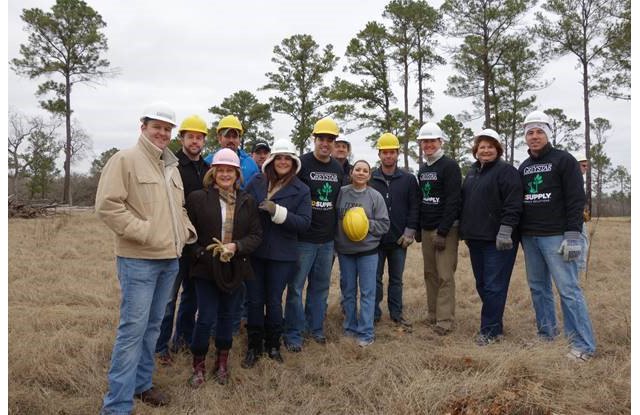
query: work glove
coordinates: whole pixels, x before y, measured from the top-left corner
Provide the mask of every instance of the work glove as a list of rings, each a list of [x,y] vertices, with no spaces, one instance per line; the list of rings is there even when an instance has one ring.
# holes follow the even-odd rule
[[[585,207],[583,211],[583,221],[586,222],[590,221],[591,219],[591,215],[589,209]]]
[[[276,211],[276,203],[272,201],[264,199],[259,205],[258,208],[261,210],[268,212],[270,216],[274,216]]]
[[[405,249],[415,241],[415,237],[416,231],[412,229],[406,228],[405,228],[404,232],[396,242],[399,245],[404,249]]]
[[[228,249],[221,241],[214,237],[213,239],[214,243],[207,246],[206,249],[212,251],[212,256],[214,257],[218,254],[221,262],[229,262],[234,255],[234,252]]]
[[[558,250],[558,254],[564,255],[563,256],[564,261],[573,261],[578,260],[582,252],[582,243],[580,233],[575,231],[569,231],[564,233],[564,238]]]
[[[446,245],[446,237],[440,235],[436,233],[434,237],[433,238],[433,244],[436,250],[441,251],[445,249]]]
[[[509,250],[513,248],[513,242],[511,237],[512,231],[512,227],[507,225],[500,225],[498,233],[496,237],[496,249],[499,251],[505,250]]]

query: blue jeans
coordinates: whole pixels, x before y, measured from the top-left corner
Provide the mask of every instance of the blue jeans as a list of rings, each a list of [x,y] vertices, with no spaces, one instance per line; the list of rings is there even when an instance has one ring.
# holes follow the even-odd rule
[[[179,261],[179,271],[175,280],[162,322],[160,332],[156,346],[155,353],[166,353],[168,349],[169,340],[172,339],[174,351],[183,346],[188,346],[191,341],[197,308],[195,290],[193,282],[189,277],[189,267],[190,259],[184,255]],[[174,316],[178,294],[182,285],[182,290],[176,323],[175,331],[173,331]]]
[[[282,298],[287,283],[297,271],[297,265],[295,261],[278,261],[252,257],[251,261],[255,276],[253,280],[246,280],[248,304],[248,314],[247,325],[250,337],[253,329],[261,333],[264,328],[266,348],[280,347],[280,339],[282,332],[283,315]]]
[[[154,369],[154,350],[160,330],[160,326],[174,280],[178,271],[178,259],[161,259],[157,260],[129,258],[117,256],[117,268],[121,291],[120,318],[112,354],[111,365],[108,374],[109,389],[104,399],[101,414],[129,414],[133,409],[133,394],[144,392],[152,387],[152,376]]]
[[[343,327],[345,335],[356,337],[360,340],[369,341],[374,339],[374,313],[376,289],[375,271],[378,265],[378,253],[360,256],[352,255],[338,254],[344,312],[345,313]],[[358,290],[359,288],[360,305],[358,314],[357,305]]]
[[[538,333],[541,337],[552,338],[558,334],[555,311],[555,305],[552,287],[552,278],[560,295],[565,334],[574,349],[589,353],[594,353],[596,348],[592,327],[586,303],[581,289],[578,282],[578,271],[576,261],[564,261],[562,255],[557,252],[563,240],[563,235],[545,236],[535,236],[523,235],[522,242],[525,258],[527,278],[531,293],[533,305],[535,310]]]
[[[333,258],[333,240],[325,243],[316,244],[307,242],[298,242],[298,270],[288,282],[285,311],[284,336],[285,344],[301,346],[303,333],[310,331],[312,336],[319,338],[324,338],[324,330],[323,325],[327,307]],[[302,292],[308,277],[306,300],[304,308],[302,302]]]
[[[191,351],[194,356],[203,356],[207,354],[209,345],[209,339],[212,325],[216,323],[216,330],[215,345],[218,350],[229,350],[232,346],[232,326],[234,314],[239,306],[241,298],[241,289],[237,288],[230,293],[221,290],[214,281],[206,279],[196,278],[194,280],[197,298],[198,312],[195,328],[191,345]]]
[[[503,334],[503,317],[510,280],[518,249],[517,242],[512,249],[500,251],[496,249],[495,241],[467,240],[466,243],[469,249],[471,263],[476,283],[476,289],[482,301],[481,315],[480,334],[490,337],[495,337]]]
[[[390,318],[395,321],[403,318],[403,277],[406,255],[406,250],[396,244],[392,245],[388,245],[380,246],[378,252],[378,260],[376,280],[375,312],[374,317],[378,320],[381,318],[382,312],[380,304],[384,296],[383,283],[383,278],[385,261],[388,261],[388,283],[387,302]]]

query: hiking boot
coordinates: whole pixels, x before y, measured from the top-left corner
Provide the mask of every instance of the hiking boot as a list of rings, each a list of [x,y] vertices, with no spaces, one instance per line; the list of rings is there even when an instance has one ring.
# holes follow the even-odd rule
[[[283,359],[279,349],[278,347],[271,347],[268,352],[268,357],[273,360],[279,363],[283,363]]]
[[[240,366],[246,369],[254,367],[260,357],[260,352],[255,349],[251,348],[249,348]]]
[[[397,326],[401,328],[405,331],[408,332],[412,332],[413,327],[411,322],[405,319],[402,316],[398,318],[392,318],[392,320],[396,325]]]
[[[174,364],[174,360],[170,352],[168,350],[158,354],[157,358],[158,362],[161,366],[171,366]]]
[[[441,336],[445,336],[451,333],[452,331],[451,329],[447,328],[437,325],[436,324],[433,328],[433,330],[437,335]]]
[[[135,398],[148,405],[156,407],[165,406],[169,404],[170,400],[169,396],[155,387],[149,389],[140,393],[134,395]]]
[[[591,360],[593,356],[592,354],[587,352],[583,352],[577,349],[573,348],[566,354],[567,358],[572,361],[579,363],[583,363],[587,362]]]
[[[327,340],[325,336],[323,335],[314,335],[316,336],[312,336],[313,340],[317,343],[323,345],[327,344]]]

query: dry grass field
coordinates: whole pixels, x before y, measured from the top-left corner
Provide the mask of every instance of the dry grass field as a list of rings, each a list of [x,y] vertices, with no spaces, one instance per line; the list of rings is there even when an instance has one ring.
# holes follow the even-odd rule
[[[524,274],[524,263],[521,252],[514,271],[505,314],[505,341],[481,348],[472,342],[478,328],[480,303],[476,294],[466,246],[460,244],[457,276],[457,328],[451,336],[438,337],[425,325],[426,301],[419,244],[411,246],[405,274],[405,315],[414,322],[414,333],[401,332],[389,322],[386,306],[381,323],[376,327],[376,343],[365,350],[341,338],[338,274],[334,268],[327,322],[328,345],[307,344],[302,354],[283,353],[285,363],[280,366],[265,358],[251,371],[239,367],[246,343],[244,330],[236,339],[231,356],[232,381],[225,387],[210,381],[201,389],[193,391],[185,384],[190,372],[190,355],[179,355],[173,368],[159,367],[153,381],[172,395],[172,405],[158,410],[136,402],[136,414],[598,414],[631,413],[630,248],[630,218],[600,220],[592,244],[591,271],[583,283],[598,343],[597,357],[587,364],[573,364],[566,359],[567,344],[563,337],[552,343],[536,342],[534,315]],[[116,276],[111,232],[90,213],[74,213],[38,219],[9,221],[9,412],[13,414],[97,414],[107,385],[106,377],[118,319],[119,289]]]

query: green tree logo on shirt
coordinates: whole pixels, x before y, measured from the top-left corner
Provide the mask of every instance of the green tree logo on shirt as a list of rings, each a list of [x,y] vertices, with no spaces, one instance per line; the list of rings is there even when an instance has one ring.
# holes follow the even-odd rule
[[[430,182],[426,182],[422,187],[422,190],[424,198],[428,198],[430,195],[430,193],[432,186]]]
[[[322,187],[322,188],[318,189],[317,191],[319,200],[324,202],[328,202],[329,201],[329,197],[332,192],[332,188],[330,184],[326,181]]]
[[[527,183],[529,188],[528,190],[529,194],[536,194],[538,193],[539,185],[543,183],[543,179],[541,175],[540,174],[536,174],[533,179],[533,180]]]

